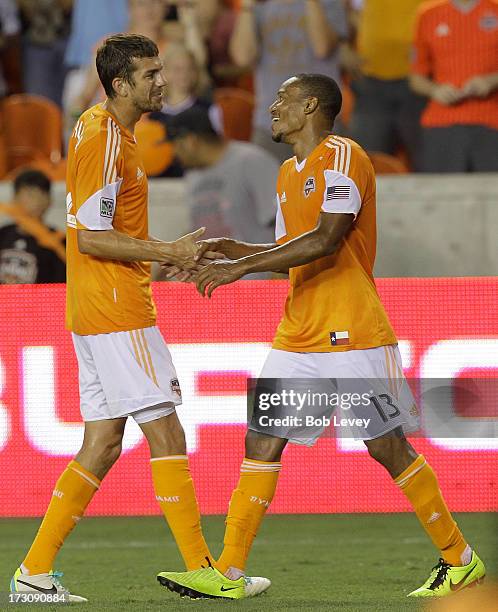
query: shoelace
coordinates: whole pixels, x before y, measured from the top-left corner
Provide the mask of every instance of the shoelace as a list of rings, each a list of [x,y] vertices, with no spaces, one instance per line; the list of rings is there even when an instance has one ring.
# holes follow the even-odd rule
[[[429,589],[434,590],[441,586],[446,578],[448,570],[451,568],[451,565],[444,561],[444,559],[440,558],[438,564],[432,568],[431,578],[434,578],[429,586]]]
[[[59,590],[64,593],[69,593],[69,592],[61,583],[60,579],[63,575],[63,572],[58,571],[54,571],[50,573],[49,572],[49,576],[52,580],[54,584],[58,589]]]

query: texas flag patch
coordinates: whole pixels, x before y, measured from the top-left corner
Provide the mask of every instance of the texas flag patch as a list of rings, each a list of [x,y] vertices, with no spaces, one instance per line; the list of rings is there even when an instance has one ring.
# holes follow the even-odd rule
[[[349,331],[334,331],[330,332],[330,336],[331,346],[349,345]]]

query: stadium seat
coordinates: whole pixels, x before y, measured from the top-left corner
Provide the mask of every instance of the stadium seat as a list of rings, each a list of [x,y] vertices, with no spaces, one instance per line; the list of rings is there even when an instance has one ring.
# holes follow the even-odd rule
[[[348,127],[350,123],[351,119],[352,112],[354,107],[354,95],[351,88],[347,82],[343,82],[341,87],[342,97],[342,109],[340,114],[340,118],[344,126]]]
[[[48,160],[41,158],[39,159],[33,160],[26,164],[21,164],[13,169],[5,176],[4,180],[13,181],[20,172],[30,169],[38,170],[46,174],[51,181],[66,181],[66,175],[67,159],[62,159],[58,164],[53,164]]]
[[[0,112],[0,181],[4,178],[8,171],[8,166],[7,153],[5,141],[4,128],[4,124],[3,119]]]
[[[172,143],[166,141],[166,130],[162,123],[144,118],[136,124],[135,131],[135,138],[137,142],[137,147],[143,162],[145,171],[148,176],[155,176],[159,175],[166,170],[173,160],[174,154],[174,149]]]
[[[374,168],[376,174],[405,174],[409,172],[407,166],[398,158],[384,153],[368,151],[368,155]]]
[[[249,141],[251,137],[252,127],[252,119],[254,107],[254,96],[250,93],[244,90],[235,88],[220,88],[215,91],[214,98],[215,102],[221,109],[223,117],[223,127],[225,136],[229,139]]]
[[[6,152],[9,170],[27,164],[33,161],[43,159],[55,164],[60,163],[62,148],[62,113],[56,104],[40,96],[24,94],[9,96],[2,104],[2,109]]]

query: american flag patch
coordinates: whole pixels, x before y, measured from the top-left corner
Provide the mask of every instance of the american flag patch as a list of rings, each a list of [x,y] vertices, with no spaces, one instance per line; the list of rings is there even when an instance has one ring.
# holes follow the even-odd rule
[[[350,197],[351,187],[348,185],[338,185],[332,186],[327,188],[326,193],[326,200],[341,199],[349,199]]]

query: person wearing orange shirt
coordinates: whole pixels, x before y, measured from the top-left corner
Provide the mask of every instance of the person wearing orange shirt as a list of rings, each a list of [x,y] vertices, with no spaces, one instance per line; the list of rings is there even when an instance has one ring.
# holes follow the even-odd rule
[[[413,170],[419,170],[421,130],[419,121],[425,100],[409,88],[410,57],[414,26],[417,9],[423,0],[351,0],[352,21],[356,24],[356,45],[349,45],[345,67],[351,74],[351,88],[355,96],[350,128],[350,136],[368,151],[375,151],[393,155],[402,147],[406,152]]]
[[[364,441],[370,455],[384,467],[409,500],[421,524],[442,556],[425,584],[409,594],[414,597],[438,597],[482,580],[486,568],[466,541],[446,506],[432,468],[405,438],[405,432],[417,424],[417,409],[403,372],[397,340],[379,298],[373,276],[376,245],[376,191],[374,170],[364,150],[354,141],[333,135],[333,123],[341,108],[341,93],[334,79],[320,74],[299,74],[283,83],[271,108],[273,139],[292,145],[295,156],[282,164],[277,184],[276,244],[255,245],[224,238],[205,240],[201,248],[223,252],[228,259],[210,263],[194,276],[199,292],[210,296],[218,286],[236,281],[246,273],[289,270],[290,288],[283,316],[255,391],[254,412],[245,441],[246,447],[239,483],[231,498],[227,519],[223,551],[215,567],[191,572],[162,572],[158,575],[171,589],[186,593],[214,594],[214,586],[227,577],[235,581],[243,573],[251,545],[276,490],[283,450],[288,442],[312,445],[327,426],[322,417],[330,418],[333,408],[322,398],[337,395],[350,403],[343,411],[353,423],[353,436]],[[352,402],[352,390],[361,392],[362,401]]]
[[[429,98],[421,119],[423,130],[422,170],[426,172],[498,172],[498,0],[439,0],[422,4],[419,12],[414,45],[415,49],[412,67],[411,84],[414,91]]]
[[[156,261],[179,265],[183,269],[195,268],[194,256],[198,249],[195,240],[203,233],[204,227],[171,243],[150,238],[148,231],[147,203],[148,197],[147,180],[132,131],[142,114],[162,108],[165,83],[157,45],[142,35],[117,35],[106,39],[97,54],[97,69],[108,99],[86,111],[77,122],[70,141],[67,178],[67,327],[71,331],[79,368],[80,406],[85,426],[82,448],[57,481],[52,499],[32,546],[12,579],[10,591],[57,593],[72,601],[87,601],[83,597],[70,594],[60,583],[52,568],[59,549],[84,512],[108,471],[119,457],[127,417],[132,416],[144,433],[150,448],[152,477],[156,496],[188,569],[194,569],[211,563],[211,556],[201,531],[200,516],[189,468],[184,433],[174,408],[181,403],[181,389],[168,348],[156,324],[156,310],[152,299],[150,281],[150,262]]]

